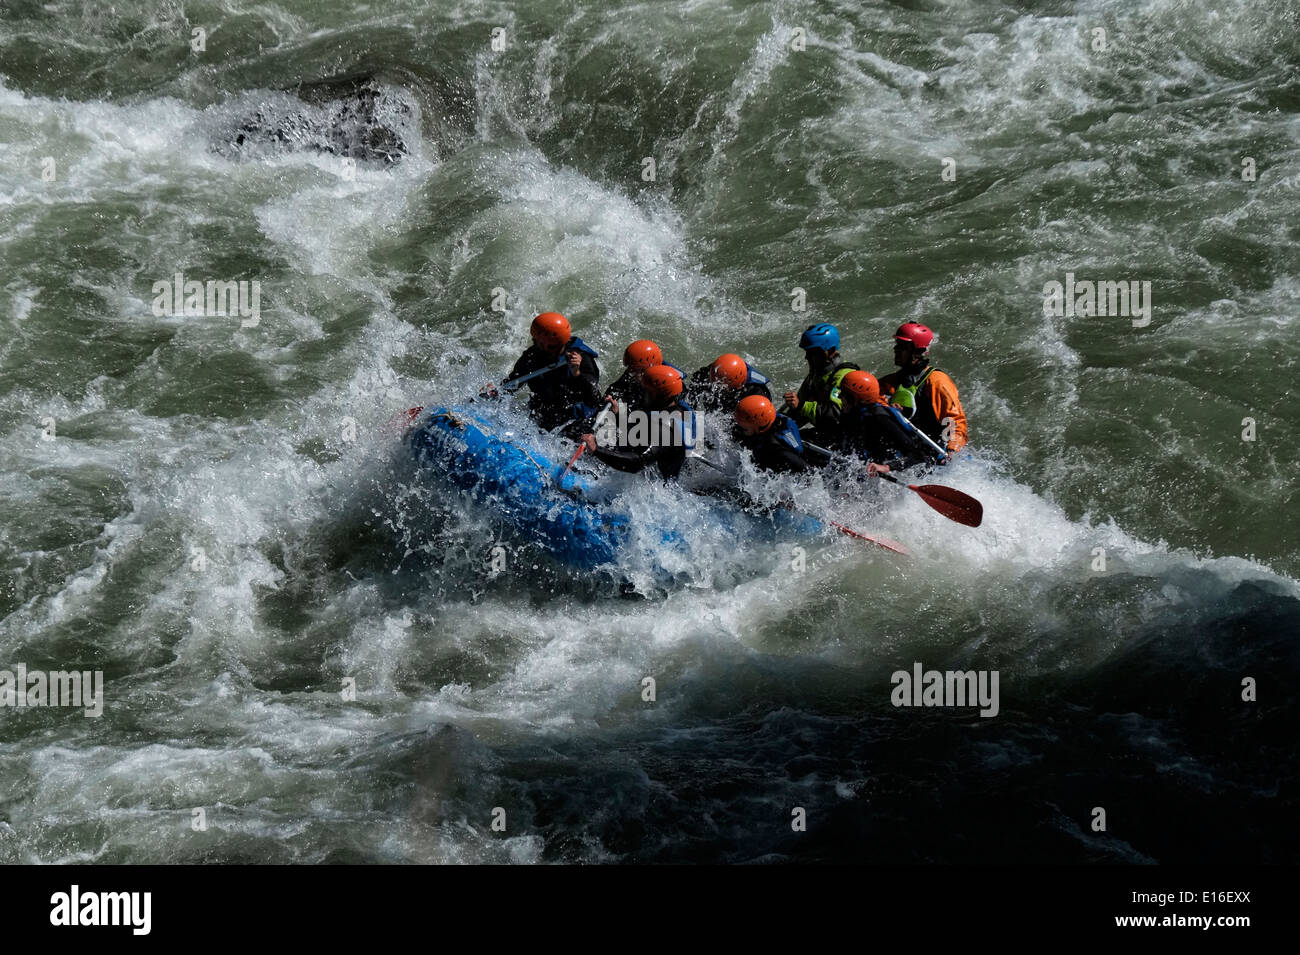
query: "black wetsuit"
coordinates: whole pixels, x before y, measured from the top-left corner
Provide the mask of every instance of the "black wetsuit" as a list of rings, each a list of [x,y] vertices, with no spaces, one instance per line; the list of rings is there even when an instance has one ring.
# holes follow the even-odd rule
[[[585,421],[597,413],[602,402],[599,386],[599,369],[596,361],[597,353],[578,338],[573,336],[565,347],[564,354],[576,350],[583,356],[578,375],[572,375],[567,364],[531,380],[525,384],[530,389],[529,410],[542,429],[551,430],[570,421]],[[561,356],[533,345],[525,351],[515,364],[507,378],[507,382],[555,363]]]
[[[732,415],[739,401],[752,395],[760,395],[772,400],[768,378],[747,365],[747,382],[739,389],[733,389],[712,378],[712,363],[692,373],[687,383],[687,392],[693,406],[700,411]]]
[[[625,404],[630,408],[639,406],[643,400],[640,380],[641,372],[626,368],[623,373],[608,387],[606,394],[621,404]]]
[[[653,409],[663,416],[672,416],[664,429],[662,416],[659,431],[649,425],[645,427],[647,443],[621,444],[614,447],[598,448],[594,453],[598,458],[616,469],[628,472],[639,472],[652,463],[657,464],[662,479],[669,480],[678,477],[688,452],[694,446],[696,429],[694,411],[682,401],[676,400],[665,408]],[[635,410],[648,414],[652,411],[643,407]],[[628,429],[635,434],[636,427],[632,426]]]
[[[899,412],[883,404],[873,403],[866,406],[844,411],[840,417],[841,433],[839,444],[841,449],[871,462],[887,465],[893,470],[899,470],[935,460],[935,454],[903,424]]]
[[[733,432],[737,443],[749,451],[757,467],[776,472],[801,472],[809,469],[810,465],[804,455],[804,448],[798,428],[790,418],[779,414],[772,426],[765,433],[749,435],[738,428]]]
[[[608,388],[606,394],[618,401],[620,405],[625,404],[631,409],[635,408],[639,409],[646,408],[641,382],[642,371],[626,369]],[[680,372],[674,365],[666,362],[664,364]]]

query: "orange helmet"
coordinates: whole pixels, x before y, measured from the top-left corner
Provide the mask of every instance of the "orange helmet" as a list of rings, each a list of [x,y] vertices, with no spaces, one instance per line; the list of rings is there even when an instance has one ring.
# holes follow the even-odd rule
[[[879,384],[876,378],[868,372],[856,370],[846,375],[841,384],[841,391],[848,396],[852,396],[853,402],[859,405],[867,405],[880,402],[880,395]]]
[[[660,402],[666,402],[680,395],[683,390],[682,376],[677,369],[663,364],[659,364],[646,369],[641,376],[642,387],[650,398]]]
[[[737,405],[735,411],[735,419],[740,428],[749,434],[760,434],[766,432],[774,423],[777,415],[774,407],[769,399],[760,395],[751,395],[741,400]]]
[[[627,368],[642,372],[649,368],[663,363],[662,351],[657,344],[649,340],[636,340],[624,349],[623,364]]]
[[[725,384],[733,389],[739,389],[743,387],[748,379],[748,366],[741,356],[731,353],[720,355],[711,365],[711,377],[715,380]]]
[[[560,352],[572,337],[570,322],[559,312],[546,312],[538,315],[531,324],[530,332],[533,342],[548,352]]]

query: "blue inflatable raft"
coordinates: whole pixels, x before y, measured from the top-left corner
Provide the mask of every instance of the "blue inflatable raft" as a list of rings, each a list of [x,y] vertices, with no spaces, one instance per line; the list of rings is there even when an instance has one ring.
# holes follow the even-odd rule
[[[481,505],[489,508],[515,535],[533,541],[569,567],[588,570],[616,566],[630,538],[631,520],[627,514],[599,501],[595,480],[570,470],[558,479],[561,466],[539,448],[540,441],[514,435],[496,437],[497,426],[471,409],[459,408],[437,408],[418,417],[405,437],[419,466],[429,469]],[[815,519],[783,510],[764,517],[750,516],[724,505],[717,505],[717,526],[742,533],[764,528],[769,539],[774,532],[812,536],[821,533],[824,526]],[[658,532],[658,546],[685,550],[686,542],[677,530],[666,527]]]

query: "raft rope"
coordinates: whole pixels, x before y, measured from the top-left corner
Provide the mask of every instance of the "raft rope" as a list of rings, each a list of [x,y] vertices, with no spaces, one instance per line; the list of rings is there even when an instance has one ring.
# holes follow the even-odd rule
[[[463,429],[466,424],[450,412],[444,411],[431,415],[431,420],[445,419],[450,426],[457,429]],[[534,459],[527,449],[515,445],[515,449],[522,453],[535,467],[544,480],[549,481],[550,477],[549,472]]]
[[[431,420],[438,419],[445,419],[453,428],[462,429],[465,427],[464,423],[450,412],[444,411],[431,415]]]

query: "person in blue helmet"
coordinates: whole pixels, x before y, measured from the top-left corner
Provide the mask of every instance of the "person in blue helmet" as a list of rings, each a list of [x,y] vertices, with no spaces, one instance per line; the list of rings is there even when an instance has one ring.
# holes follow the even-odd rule
[[[841,385],[844,378],[852,371],[859,370],[859,366],[842,360],[839,353],[840,337],[837,327],[823,323],[810,326],[802,333],[799,344],[804,351],[809,371],[797,392],[787,391],[783,397],[791,417],[799,427],[816,429],[818,440],[823,444],[835,441],[839,435],[842,410]]]
[[[527,385],[530,390],[529,411],[542,429],[553,430],[564,425],[579,425],[596,414],[603,401],[599,387],[599,369],[596,361],[597,352],[573,334],[568,320],[557,312],[546,312],[537,316],[529,327],[533,345],[522,354],[507,377],[509,381],[565,359],[565,365],[529,381]]]

